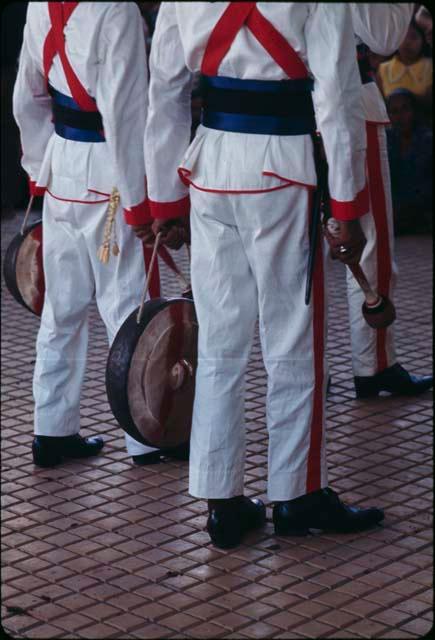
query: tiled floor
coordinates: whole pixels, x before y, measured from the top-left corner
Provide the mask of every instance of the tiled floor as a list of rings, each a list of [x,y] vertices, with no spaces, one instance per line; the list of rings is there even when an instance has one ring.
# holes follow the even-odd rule
[[[9,635],[19,638],[417,638],[432,628],[432,393],[409,399],[385,397],[370,401],[355,401],[350,368],[348,327],[342,265],[334,265],[331,298],[334,323],[330,330],[329,352],[333,383],[328,402],[330,484],[351,502],[384,506],[386,513],[385,525],[367,533],[347,535],[314,535],[304,538],[275,538],[269,516],[266,528],[249,536],[243,545],[229,553],[210,547],[205,527],[205,503],[187,495],[187,463],[171,462],[146,468],[133,467],[124,449],[122,433],[111,415],[105,394],[106,335],[93,309],[90,358],[83,399],[83,434],[102,433],[106,443],[103,455],[83,462],[71,462],[53,470],[36,469],[31,461],[32,419],[31,381],[38,319],[19,307],[4,289],[2,296],[2,623]],[[412,371],[430,372],[432,363],[431,275],[432,271],[431,237],[402,237],[396,242],[400,273],[396,330],[400,362]],[[249,366],[247,411],[248,425],[247,494],[265,497],[266,455],[267,439],[264,414],[265,375],[257,342]],[[3,250],[19,222],[13,220],[2,223]],[[165,291],[175,293],[177,286],[170,287],[165,274]]]

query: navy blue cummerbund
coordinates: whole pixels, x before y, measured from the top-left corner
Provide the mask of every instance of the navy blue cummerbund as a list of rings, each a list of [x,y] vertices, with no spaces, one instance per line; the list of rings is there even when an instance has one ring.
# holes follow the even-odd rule
[[[201,124],[206,127],[226,131],[272,135],[299,135],[308,134],[316,130],[315,114],[312,99],[313,79],[305,79],[275,81],[245,80],[221,76],[203,76],[199,79],[203,103]]]
[[[104,142],[103,125],[101,114],[97,111],[91,112],[81,110],[78,104],[70,97],[57,91],[53,87],[49,86],[49,92],[52,98],[53,121],[57,135],[66,139],[82,142]]]

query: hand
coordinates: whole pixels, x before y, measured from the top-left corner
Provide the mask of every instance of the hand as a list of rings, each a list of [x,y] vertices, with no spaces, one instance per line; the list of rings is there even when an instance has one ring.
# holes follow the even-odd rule
[[[155,218],[152,228],[155,235],[161,233],[160,243],[166,245],[168,248],[177,250],[181,248],[184,243],[190,243],[190,229],[189,218],[184,217],[181,217],[168,220]]]
[[[152,222],[140,225],[133,225],[133,230],[137,238],[141,240],[145,244],[150,245],[154,244],[155,237],[154,233],[152,229]]]
[[[337,259],[346,264],[350,265],[359,263],[366,241],[365,237],[358,219],[349,221],[341,221],[330,217],[324,226],[324,234],[330,246],[332,259]]]

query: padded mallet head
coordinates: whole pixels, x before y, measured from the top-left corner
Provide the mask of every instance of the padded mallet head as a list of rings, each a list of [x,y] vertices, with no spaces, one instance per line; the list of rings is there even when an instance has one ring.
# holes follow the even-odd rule
[[[377,329],[385,328],[389,326],[394,322],[396,315],[395,308],[392,302],[386,297],[380,295],[380,301],[375,305],[369,306],[365,301],[362,306],[362,313],[366,322],[368,323],[370,327]]]

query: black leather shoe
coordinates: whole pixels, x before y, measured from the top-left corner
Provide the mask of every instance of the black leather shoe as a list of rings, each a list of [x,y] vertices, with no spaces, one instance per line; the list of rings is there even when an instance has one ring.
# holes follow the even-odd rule
[[[171,458],[177,460],[185,461],[189,460],[190,452],[190,442],[187,442],[176,447],[170,448],[165,448],[161,449],[161,453],[163,457]]]
[[[104,445],[103,439],[99,437],[85,438],[77,434],[76,435],[63,437],[42,436],[38,435],[34,438],[32,445],[32,452],[34,464],[40,467],[52,467],[60,464],[63,460],[71,458],[84,458],[96,455],[100,452]]]
[[[429,389],[433,386],[433,376],[424,376],[420,377],[409,374],[400,364],[396,364],[373,376],[355,376],[354,380],[355,382],[356,397],[361,399],[377,396],[380,391],[385,391],[395,394],[409,396],[421,394]]]
[[[145,466],[158,464],[162,462],[162,458],[160,450],[150,452],[134,456],[132,456],[133,463],[139,466]]]
[[[383,510],[376,508],[363,509],[345,505],[333,490],[326,488],[289,501],[277,502],[273,509],[273,519],[276,535],[284,536],[299,535],[307,535],[310,528],[344,533],[360,531],[371,527],[383,520],[384,516]]]
[[[170,448],[165,448],[131,457],[135,465],[144,466],[158,464],[165,461],[165,459],[170,458],[177,460],[185,461],[189,459],[190,449],[190,443],[188,442],[176,447]]]
[[[250,499],[244,496],[238,496],[230,499],[214,500],[208,500],[209,514],[207,522],[207,530],[214,545],[220,548],[225,549],[237,546],[248,531],[262,526],[265,522],[266,518],[266,511],[263,502],[256,498]]]

